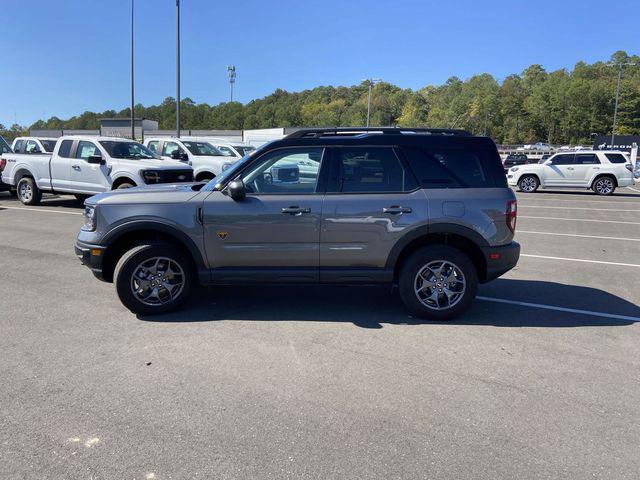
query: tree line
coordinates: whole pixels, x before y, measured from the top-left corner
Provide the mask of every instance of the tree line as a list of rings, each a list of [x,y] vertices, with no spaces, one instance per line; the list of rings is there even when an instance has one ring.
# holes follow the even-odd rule
[[[618,50],[609,60],[592,63],[578,62],[572,70],[562,69],[550,72],[535,63],[521,73],[509,75],[501,81],[484,72],[465,80],[453,76],[440,86],[429,85],[418,90],[404,89],[383,81],[373,86],[371,104],[371,126],[388,126],[461,128],[480,135],[489,135],[499,144],[515,144],[543,141],[558,144],[589,143],[593,134],[603,135],[611,133],[618,68],[612,64],[632,62],[637,65],[623,67],[616,134],[640,134],[640,57]],[[366,122],[368,83],[347,87],[322,86],[294,93],[279,89],[266,97],[246,103],[228,102],[213,106],[206,103],[196,103],[188,97],[181,101],[181,122],[184,129],[244,129],[306,126],[361,126]],[[17,125],[7,128],[0,125],[0,134],[9,139],[30,129],[99,129],[99,118],[130,118],[130,108],[117,111],[89,112],[64,120],[55,117],[37,121],[27,128]],[[135,117],[158,120],[160,129],[175,129],[175,100],[169,96],[161,104],[145,107],[139,104],[135,106]]]

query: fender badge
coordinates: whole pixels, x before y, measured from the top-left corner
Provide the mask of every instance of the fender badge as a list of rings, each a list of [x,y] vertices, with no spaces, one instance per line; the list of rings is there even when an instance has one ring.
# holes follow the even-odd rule
[[[223,231],[219,231],[218,233],[217,231],[217,235],[221,240],[225,240],[227,238],[228,234],[228,232]]]

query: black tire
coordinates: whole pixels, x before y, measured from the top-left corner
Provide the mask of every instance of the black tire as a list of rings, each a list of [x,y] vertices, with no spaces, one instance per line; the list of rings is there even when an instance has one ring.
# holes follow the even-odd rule
[[[592,189],[597,195],[606,196],[612,195],[616,189],[617,183],[614,177],[608,176],[603,176],[596,178],[592,185]]]
[[[123,182],[116,187],[116,189],[123,189],[132,188],[136,186],[134,183],[130,182]]]
[[[114,282],[118,296],[125,307],[134,313],[140,315],[153,315],[165,313],[175,309],[182,305],[189,297],[193,289],[195,281],[194,269],[190,258],[184,253],[174,246],[163,243],[154,243],[136,246],[125,253],[117,262],[114,272]],[[133,290],[134,275],[145,262],[150,266],[157,257],[169,260],[180,267],[182,271],[182,286],[172,299],[167,299],[167,289],[162,286],[155,287],[156,294],[152,286],[146,287],[146,291],[152,290],[151,294],[145,295],[153,301],[154,296],[160,300],[162,296],[167,302],[151,305],[141,300]],[[149,282],[162,281],[154,278],[150,274],[145,275]],[[154,273],[162,277],[162,273],[156,273],[162,270],[162,263]],[[142,284],[138,283],[141,287],[140,291],[142,297],[145,289]],[[178,276],[169,275],[174,280],[179,280]],[[166,272],[166,260],[161,260],[165,265],[164,271]],[[146,272],[150,272],[150,268],[146,268]]]
[[[540,184],[538,177],[534,175],[525,174],[519,179],[518,183],[518,187],[519,191],[526,193],[531,193],[535,192],[539,188]]]
[[[40,203],[42,197],[42,193],[36,184],[33,178],[29,177],[22,177],[19,181],[16,187],[18,199],[25,205],[36,205]]]
[[[422,318],[441,321],[449,320],[462,314],[470,307],[476,295],[478,283],[478,277],[476,269],[470,258],[458,249],[444,245],[434,245],[421,248],[409,256],[402,266],[399,276],[399,293],[405,305],[412,315]],[[464,288],[455,287],[450,290],[459,290],[459,294],[449,297],[444,293],[436,293],[438,305],[443,307],[439,310],[424,304],[418,297],[416,289],[419,283],[426,285],[425,297],[430,296],[426,293],[437,290],[442,291],[439,287],[443,285],[453,286],[453,283],[440,283],[440,279],[436,278],[432,288],[423,277],[418,278],[418,274],[429,264],[442,265],[442,261],[454,266],[462,276],[452,277],[463,281]],[[452,275],[452,270],[448,269],[442,275]],[[447,301],[453,302],[453,306],[447,307]]]

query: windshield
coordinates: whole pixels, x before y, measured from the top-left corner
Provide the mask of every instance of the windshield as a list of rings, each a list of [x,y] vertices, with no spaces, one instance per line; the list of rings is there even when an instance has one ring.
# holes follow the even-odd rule
[[[112,158],[125,159],[153,159],[157,158],[154,153],[144,146],[136,142],[110,141],[100,141],[99,143],[104,147]]]
[[[40,141],[46,153],[52,153],[54,149],[56,142],[55,140],[40,139]]]
[[[1,137],[0,138],[0,154],[5,153],[12,153],[12,151],[10,147],[5,140]]]
[[[250,146],[238,146],[234,145],[233,147],[239,152],[241,156],[244,156],[254,151],[256,147]]]
[[[222,153],[210,144],[205,142],[183,141],[183,143],[186,147],[193,155],[202,156],[222,156]]]

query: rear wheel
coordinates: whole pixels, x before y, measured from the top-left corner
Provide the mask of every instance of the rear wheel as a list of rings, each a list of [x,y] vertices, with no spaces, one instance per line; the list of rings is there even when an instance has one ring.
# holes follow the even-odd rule
[[[611,177],[605,176],[596,179],[591,187],[596,194],[605,196],[613,194],[616,188],[616,184],[615,180]]]
[[[534,192],[538,189],[540,184],[538,178],[534,175],[524,175],[519,179],[518,184],[519,190],[523,192],[530,193]]]
[[[468,309],[476,296],[478,281],[476,269],[469,257],[455,248],[443,245],[435,245],[422,248],[413,253],[405,262],[400,272],[399,281],[399,293],[408,310],[415,316],[434,320],[449,320],[461,314]]]
[[[23,177],[18,183],[16,187],[18,197],[21,202],[26,205],[36,205],[40,202],[42,197],[42,193],[36,184],[33,178],[29,177]]]
[[[117,263],[114,272],[114,281],[119,298],[124,305],[134,313],[141,315],[151,315],[165,313],[178,307],[187,300],[192,291],[195,277],[190,259],[174,246],[161,243],[141,245],[133,248],[124,254]]]

